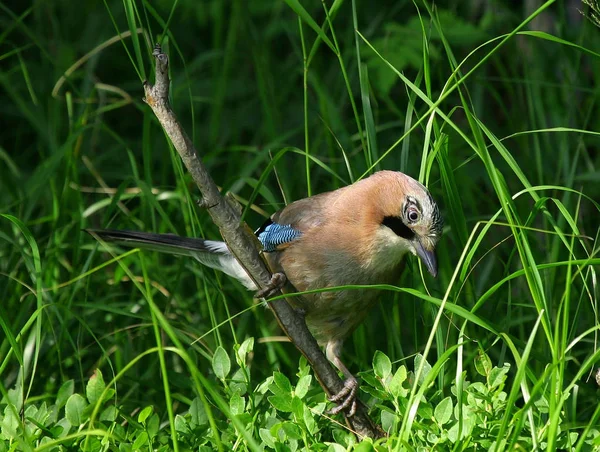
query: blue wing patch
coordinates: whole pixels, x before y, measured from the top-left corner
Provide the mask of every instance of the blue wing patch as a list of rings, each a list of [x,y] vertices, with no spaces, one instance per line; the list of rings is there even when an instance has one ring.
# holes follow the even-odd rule
[[[282,245],[288,244],[301,236],[301,232],[289,225],[282,225],[275,223],[270,223],[257,230],[257,236],[262,245],[265,252],[272,252],[277,251],[280,247]]]

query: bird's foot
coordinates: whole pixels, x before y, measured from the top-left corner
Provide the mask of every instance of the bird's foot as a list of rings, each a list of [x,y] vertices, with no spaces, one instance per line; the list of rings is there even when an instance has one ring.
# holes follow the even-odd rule
[[[255,293],[254,298],[268,298],[275,294],[279,290],[285,286],[287,279],[284,273],[280,272],[276,272],[271,276],[271,280],[269,282],[264,288],[260,290]]]
[[[343,389],[336,394],[330,397],[329,400],[337,403],[337,406],[328,411],[330,414],[335,415],[343,411],[347,411],[346,416],[350,417],[355,414],[357,406],[356,397],[359,384],[356,378],[352,377],[345,380]]]

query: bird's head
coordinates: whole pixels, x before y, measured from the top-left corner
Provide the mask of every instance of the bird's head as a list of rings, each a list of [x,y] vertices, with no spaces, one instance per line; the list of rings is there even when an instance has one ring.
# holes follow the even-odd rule
[[[400,172],[382,171],[382,177],[389,180],[378,183],[380,200],[378,217],[381,219],[379,228],[381,237],[385,236],[387,243],[392,245],[396,250],[410,252],[420,258],[427,269],[435,278],[437,274],[437,262],[435,254],[435,247],[442,233],[443,221],[438,206],[432,198],[427,188],[412,178]]]

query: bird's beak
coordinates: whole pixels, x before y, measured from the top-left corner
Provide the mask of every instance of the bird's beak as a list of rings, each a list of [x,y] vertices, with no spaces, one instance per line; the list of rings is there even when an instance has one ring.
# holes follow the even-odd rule
[[[415,249],[416,253],[426,267],[429,272],[433,277],[437,276],[438,269],[436,256],[433,250],[427,250],[420,241],[415,241]]]

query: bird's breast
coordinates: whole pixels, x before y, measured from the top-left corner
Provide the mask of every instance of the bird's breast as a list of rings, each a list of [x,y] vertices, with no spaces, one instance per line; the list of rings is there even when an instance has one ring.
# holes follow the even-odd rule
[[[343,339],[351,334],[362,322],[376,303],[381,292],[376,289],[347,289],[334,292],[325,292],[321,295],[309,297],[307,301],[311,307],[306,310],[305,322],[319,344],[323,345],[332,340]]]
[[[301,297],[292,297],[290,301],[305,312],[307,326],[321,345],[331,340],[346,338],[363,321],[380,297],[381,291],[374,288],[344,289],[330,289],[343,286],[393,284],[398,281],[402,268],[398,257],[390,255],[390,260],[385,262],[387,250],[372,260],[357,259],[355,254],[333,249],[313,249],[310,253],[306,253],[306,246],[297,248],[293,245],[277,255],[277,264],[297,291],[301,292],[325,289],[324,291],[306,294]]]

